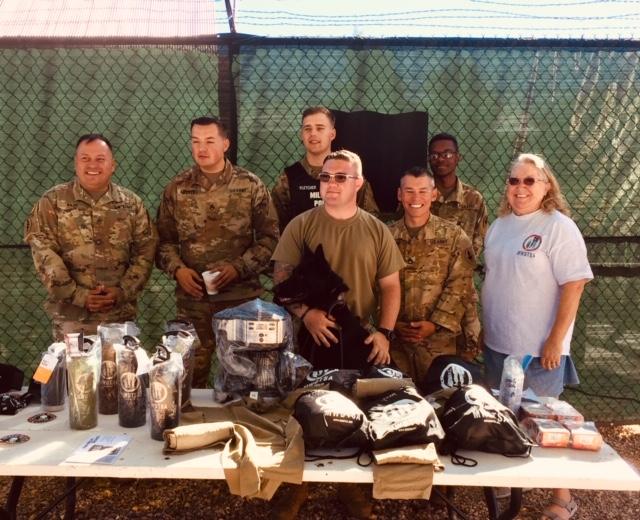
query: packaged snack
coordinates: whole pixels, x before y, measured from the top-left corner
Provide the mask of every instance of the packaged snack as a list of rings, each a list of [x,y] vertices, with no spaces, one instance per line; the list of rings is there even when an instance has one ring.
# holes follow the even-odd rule
[[[565,421],[563,425],[570,433],[570,442],[569,446],[574,449],[597,451],[601,449],[603,441],[601,434],[597,430],[596,425],[592,422],[587,422]]]
[[[570,439],[570,432],[557,421],[546,419],[532,418],[530,417],[525,419],[521,422],[521,426],[538,445],[544,447],[559,447],[561,448],[568,447]]]
[[[554,420],[554,414],[553,410],[546,405],[542,403],[532,402],[523,401],[521,405],[521,415],[523,419],[528,417]]]
[[[573,421],[583,423],[584,419],[583,415],[579,412],[571,405],[565,401],[555,400],[548,403],[547,404],[553,411],[556,421],[560,422],[569,421]]]

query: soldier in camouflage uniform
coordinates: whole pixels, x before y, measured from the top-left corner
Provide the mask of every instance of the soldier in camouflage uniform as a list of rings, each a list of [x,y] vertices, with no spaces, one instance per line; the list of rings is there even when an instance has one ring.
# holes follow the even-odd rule
[[[195,165],[175,177],[164,190],[157,216],[160,243],[156,258],[156,265],[176,280],[177,316],[193,322],[202,345],[196,352],[193,387],[205,387],[208,381],[212,355],[215,349],[215,339],[212,328],[212,315],[221,310],[238,305],[261,295],[263,290],[257,276],[267,268],[278,238],[277,218],[268,190],[257,176],[228,162],[224,155],[230,144],[224,125],[216,118],[203,117],[191,121],[191,146]],[[219,276],[213,281],[218,294],[210,295],[205,291],[201,274],[206,270],[219,271]]]
[[[141,199],[131,191],[110,182],[116,167],[110,142],[100,134],[89,134],[81,136],[76,145],[75,164],[76,178],[72,181],[56,186],[45,193],[32,210],[25,224],[25,240],[31,247],[35,268],[49,295],[45,308],[52,318],[54,338],[61,341],[65,333],[82,331],[87,334],[95,334],[98,324],[105,322],[119,322],[135,319],[137,299],[150,275],[157,242],[156,230]]]
[[[331,151],[331,143],[336,138],[335,121],[335,115],[328,109],[321,106],[314,106],[304,110],[302,114],[302,125],[300,133],[301,139],[306,151],[304,158],[297,162],[287,167],[277,180],[272,192],[272,197],[278,216],[280,232],[282,232],[291,219],[305,211],[323,204],[320,194],[320,188],[318,176],[321,172],[324,160]],[[358,191],[357,205],[378,217],[380,212],[375,200],[371,185],[365,180],[363,187]]]
[[[433,202],[431,210],[433,214],[451,221],[459,225],[466,233],[472,242],[476,258],[479,262],[488,225],[487,210],[484,199],[480,192],[468,185],[460,181],[456,174],[457,166],[461,158],[456,138],[450,134],[441,133],[432,137],[428,146],[428,157],[431,170],[434,174],[438,195],[437,199]],[[478,297],[474,284],[468,306],[462,319],[462,328],[463,334],[458,337],[458,354],[465,358],[470,359],[479,353],[482,348],[481,327],[477,309]]]
[[[471,241],[460,227],[430,213],[430,207],[437,194],[433,177],[423,168],[416,167],[409,170],[402,176],[398,196],[404,210],[403,218],[391,224],[390,229],[407,265],[401,272],[402,297],[400,314],[396,326],[397,337],[392,343],[391,350],[392,358],[399,368],[410,375],[418,383],[422,382],[433,359],[439,355],[456,353],[456,339],[461,333],[461,319],[470,296],[471,279],[475,261]]]

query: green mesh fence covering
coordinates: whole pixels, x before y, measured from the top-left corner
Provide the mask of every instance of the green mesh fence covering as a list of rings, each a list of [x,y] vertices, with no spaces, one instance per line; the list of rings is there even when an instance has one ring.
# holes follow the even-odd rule
[[[640,311],[637,304],[640,287],[640,123],[640,85],[637,74],[640,46],[628,43],[485,41],[356,41],[268,40],[237,37],[207,45],[200,43],[173,45],[93,45],[45,48],[22,41],[21,47],[0,47],[0,247],[2,282],[0,289],[0,361],[16,364],[30,374],[51,337],[51,324],[42,310],[44,292],[34,273],[29,251],[22,244],[22,227],[29,209],[46,189],[73,176],[73,149],[78,135],[96,130],[111,138],[118,166],[114,180],[141,195],[154,215],[162,189],[171,177],[190,164],[188,124],[196,115],[220,114],[230,127],[234,142],[230,156],[271,185],[284,167],[303,154],[298,135],[300,113],[306,106],[320,104],[344,111],[366,110],[387,113],[426,111],[429,115],[429,135],[444,131],[458,136],[463,157],[458,176],[482,191],[494,216],[510,160],[520,152],[542,153],[557,174],[576,221],[588,242],[590,262],[598,278],[586,288],[574,335],[573,352],[582,380],[580,391],[568,390],[564,395],[594,419],[626,422],[640,420]],[[161,335],[163,321],[174,316],[173,282],[155,270],[139,305],[143,343],[150,348]]]

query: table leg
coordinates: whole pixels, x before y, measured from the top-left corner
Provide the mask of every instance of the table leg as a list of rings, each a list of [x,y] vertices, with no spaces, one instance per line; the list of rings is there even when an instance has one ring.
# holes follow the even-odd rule
[[[448,519],[451,520],[459,519],[462,520],[468,519],[464,512],[459,509],[453,502],[454,494],[454,488],[451,486],[447,486],[446,491],[446,496],[439,490],[437,485],[432,488],[432,494],[436,495],[446,504],[447,510]]]
[[[522,488],[511,488],[511,495],[508,509],[500,513],[500,510],[496,496],[494,487],[483,487],[485,499],[491,520],[512,520],[517,516],[520,510],[522,502]]]
[[[23,485],[25,480],[25,476],[17,476],[13,477],[11,487],[6,500],[5,506],[0,509],[0,519],[5,520],[15,520],[17,517],[17,507]]]
[[[68,477],[66,480],[66,490],[65,513],[64,520],[73,520],[75,515],[76,497],[76,490],[77,486],[75,477]]]

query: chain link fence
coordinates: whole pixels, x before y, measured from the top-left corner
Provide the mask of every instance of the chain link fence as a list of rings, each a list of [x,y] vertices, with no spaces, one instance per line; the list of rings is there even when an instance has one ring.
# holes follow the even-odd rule
[[[35,275],[28,249],[22,243],[22,226],[31,207],[47,188],[73,177],[73,155],[76,138],[86,132],[100,131],[112,140],[118,165],[114,180],[140,194],[154,215],[164,186],[177,173],[190,165],[188,121],[202,114],[219,114],[230,125],[233,142],[230,158],[259,175],[270,187],[283,168],[304,154],[298,138],[300,112],[309,105],[321,104],[342,111],[366,110],[387,113],[423,111],[429,114],[429,136],[444,131],[458,136],[462,157],[458,175],[483,193],[494,217],[510,161],[520,152],[541,153],[558,176],[577,223],[586,238],[596,279],[586,287],[571,347],[583,382],[578,389],[564,394],[591,419],[630,422],[640,420],[640,311],[637,304],[640,287],[640,85],[637,75],[640,44],[623,42],[440,40],[279,40],[229,36],[208,44],[197,41],[171,45],[86,43],[82,46],[0,45],[0,209],[3,215],[0,244],[0,308],[0,361],[18,365],[30,374],[51,337],[50,322],[42,310],[45,294]],[[173,282],[155,269],[140,302],[139,320],[145,345],[151,347],[162,332],[163,321],[174,316]]]

